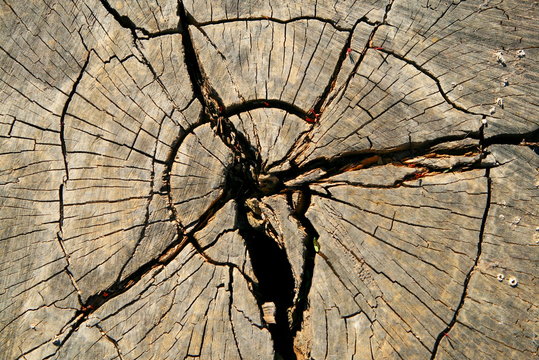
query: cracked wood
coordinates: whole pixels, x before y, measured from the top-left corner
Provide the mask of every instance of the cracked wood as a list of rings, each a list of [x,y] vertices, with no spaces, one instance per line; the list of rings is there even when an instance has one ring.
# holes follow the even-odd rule
[[[306,0],[288,4],[276,1],[111,0],[18,2],[5,0],[0,5],[0,65],[0,359],[8,359],[439,359],[530,359],[538,356],[538,283],[539,207],[538,36],[539,5],[534,1]],[[264,309],[274,309],[273,317],[264,316]]]

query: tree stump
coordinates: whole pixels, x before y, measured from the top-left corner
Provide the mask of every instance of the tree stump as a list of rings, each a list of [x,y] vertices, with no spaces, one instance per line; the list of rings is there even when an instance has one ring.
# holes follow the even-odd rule
[[[412,1],[404,0],[245,1],[5,0],[1,3],[0,204],[0,359],[8,359],[428,359],[530,359],[538,357],[539,163],[539,3],[531,0]]]

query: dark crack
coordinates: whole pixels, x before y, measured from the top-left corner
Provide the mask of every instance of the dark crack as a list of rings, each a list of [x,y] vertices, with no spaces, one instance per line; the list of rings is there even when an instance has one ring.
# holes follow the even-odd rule
[[[468,294],[468,287],[473,273],[476,268],[480,258],[482,250],[482,245],[484,240],[485,230],[491,203],[492,189],[492,181],[490,177],[490,169],[486,168],[485,173],[487,191],[485,209],[484,211],[479,233],[479,238],[474,262],[467,274],[464,280],[463,287],[463,292],[460,299],[453,316],[446,328],[439,333],[432,348],[431,360],[435,359],[441,342],[446,337],[447,337],[453,328],[457,321],[458,316],[464,305]]]
[[[483,141],[485,147],[493,145],[501,144],[510,145],[521,145],[536,146],[539,141],[539,128],[532,131],[525,133],[502,134],[486,137]]]
[[[186,12],[182,1],[178,1],[178,7],[179,25],[182,35],[182,43],[184,48],[185,60],[193,90],[196,97],[202,105],[203,113],[210,122],[216,133],[223,142],[233,153],[236,161],[246,160],[252,171],[259,171],[260,157],[255,148],[250,144],[245,135],[235,129],[235,127],[226,115],[226,109],[223,101],[217,92],[212,86],[207,78],[200,62],[191,37],[189,26],[195,22],[191,15]]]
[[[341,71],[343,63],[349,55],[351,48],[351,44],[355,29],[362,22],[366,22],[366,18],[362,18],[357,20],[352,29],[340,52],[338,60],[335,67],[325,88],[322,93],[317,99],[312,109],[313,114],[317,117],[321,115],[327,106],[326,102],[330,94],[333,90],[335,86],[338,76]]]
[[[263,16],[241,17],[224,19],[209,21],[204,21],[200,22],[196,21],[193,23],[198,27],[202,27],[210,25],[227,24],[225,23],[242,22],[270,21],[281,24],[287,24],[298,21],[306,20],[310,20],[319,21],[331,25],[335,30],[342,31],[353,31],[353,28],[348,28],[340,26],[338,24],[335,20],[324,18],[317,16],[310,16],[306,15],[304,16],[300,16],[294,17],[287,19],[282,19],[274,17],[268,16]],[[361,21],[371,24],[375,24],[364,16]]]
[[[153,38],[161,36],[180,33],[180,30],[178,28],[174,28],[166,29],[155,32],[151,32],[144,28],[136,25],[129,17],[125,15],[121,15],[107,0],[99,0],[103,6],[114,18],[123,28],[130,30],[132,34],[134,39],[144,39]],[[143,36],[139,36],[136,32],[140,32]]]
[[[57,240],[59,244],[65,259],[67,263],[65,270],[73,286],[77,292],[79,302],[82,306],[83,301],[82,300],[80,288],[78,286],[75,278],[73,274],[70,269],[70,257],[64,245],[63,235],[64,213],[64,189],[65,185],[61,184],[59,188],[59,208],[60,212],[59,217],[59,230],[57,233]]]
[[[58,191],[59,211],[59,216],[58,223],[59,229],[57,233],[57,240],[67,263],[65,270],[73,286],[77,292],[79,303],[82,304],[81,293],[74,276],[70,269],[70,265],[69,254],[64,245],[63,235],[64,217],[64,193],[66,185],[69,179],[69,172],[68,155],[65,137],[65,126],[66,116],[71,102],[77,91],[78,86],[82,79],[90,60],[91,52],[88,52],[87,56],[73,85],[66,101],[64,104],[60,118],[60,130],[59,134],[64,166],[65,175]]]
[[[449,104],[455,109],[467,114],[472,115],[480,116],[484,116],[487,114],[481,113],[477,113],[469,110],[459,105],[448,97],[448,96],[442,87],[440,82],[436,76],[430,71],[426,69],[422,66],[413,60],[406,57],[384,48],[376,48],[377,51],[381,52],[394,57],[412,66],[420,72],[429,77],[433,81],[434,81],[438,89],[438,91],[445,101]]]
[[[128,16],[122,15],[112,6],[110,4],[107,0],[99,0],[103,6],[114,18],[121,26],[125,28],[130,30],[135,38],[137,38],[136,31],[139,31],[145,35],[149,36],[150,32],[143,28],[137,26]]]
[[[283,110],[300,118],[305,119],[309,117],[309,113],[305,110],[300,108],[293,104],[277,99],[257,99],[253,100],[248,100],[241,103],[229,105],[225,110],[224,108],[223,116],[230,117],[237,115],[257,109],[271,108]]]
[[[291,267],[285,250],[268,234],[266,229],[256,229],[251,226],[247,217],[250,210],[244,205],[245,199],[240,199],[238,203],[237,220],[239,231],[245,242],[257,281],[254,285],[254,294],[259,306],[271,302],[276,305],[275,322],[267,325],[273,339],[275,352],[284,359],[296,359],[293,346],[293,335],[288,318],[288,311],[293,306],[294,292],[294,280]]]
[[[60,140],[65,170],[65,175],[64,184],[69,178],[69,169],[67,157],[67,149],[65,139],[65,122],[67,113],[72,100],[75,95],[77,91],[77,88],[81,81],[85,71],[88,66],[92,52],[88,52],[86,59],[82,66],[77,78],[74,83],[62,110],[60,118]]]
[[[301,329],[303,325],[304,315],[309,306],[308,299],[314,274],[315,262],[316,255],[319,250],[319,246],[318,241],[319,235],[312,223],[305,215],[311,203],[311,191],[307,186],[299,190],[297,202],[294,205],[292,192],[288,192],[287,200],[290,207],[294,209],[292,215],[298,222],[306,233],[305,244],[305,251],[303,255],[304,261],[301,282],[299,286],[297,297],[294,310],[292,316],[291,330],[294,337]]]
[[[410,143],[401,147],[393,149],[382,149],[378,151],[368,150],[364,152],[351,152],[330,158],[320,157],[312,160],[303,165],[299,166],[292,162],[290,169],[271,173],[280,178],[282,182],[287,182],[311,171],[318,169],[324,170],[324,174],[316,180],[328,178],[342,173],[348,171],[366,168],[374,166],[381,166],[391,163],[396,163],[402,165],[405,160],[421,156],[436,154],[441,154],[462,155],[470,153],[475,154],[479,153],[481,132],[471,133],[460,136],[453,136],[441,137],[437,139],[420,143]],[[460,146],[447,150],[437,150],[436,146],[465,139],[477,139],[477,145],[466,145]],[[452,170],[458,170],[458,168]]]
[[[155,168],[156,158],[158,145],[159,133],[161,135],[162,125],[166,118],[171,118],[173,114],[174,109],[171,114],[164,116],[161,120],[159,127],[158,135],[154,144],[154,149],[152,159],[152,167],[150,177],[149,191],[148,198],[145,209],[144,220],[141,231],[136,243],[133,247],[133,249],[129,257],[128,261],[126,261],[120,270],[117,277],[116,282],[119,282],[124,274],[123,275],[124,271],[131,261],[140,245],[144,240],[146,236],[146,231],[150,223],[150,206],[152,201],[154,197],[154,191],[155,177],[156,173]],[[177,236],[181,235],[180,234],[179,224],[177,227]],[[174,221],[174,219],[169,219],[170,221]],[[167,172],[168,176],[171,173]],[[174,207],[171,205],[172,209]]]
[[[229,267],[229,279],[228,290],[230,294],[230,297],[228,309],[228,315],[231,326],[233,336],[240,360],[244,359],[241,353],[240,347],[237,339],[236,332],[232,315],[232,310],[234,298],[233,283],[234,280],[233,275],[233,267]]]

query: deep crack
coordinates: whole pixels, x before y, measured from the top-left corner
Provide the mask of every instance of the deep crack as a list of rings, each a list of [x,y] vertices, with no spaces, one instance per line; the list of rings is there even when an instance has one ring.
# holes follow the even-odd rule
[[[287,199],[289,206],[294,209],[292,215],[299,223],[307,235],[304,241],[305,248],[303,256],[304,260],[301,282],[299,285],[297,297],[294,310],[292,317],[291,329],[294,337],[302,328],[304,319],[304,315],[309,306],[308,300],[314,274],[316,253],[320,250],[318,242],[319,235],[309,219],[305,215],[311,203],[311,191],[307,186],[299,190],[297,202],[294,204],[292,192],[288,192]]]
[[[239,199],[238,203],[237,220],[239,231],[245,242],[251,261],[254,273],[258,281],[254,288],[254,294],[259,305],[270,302],[274,303],[276,307],[274,324],[267,324],[273,340],[275,352],[285,359],[296,359],[293,346],[293,337],[288,318],[289,309],[293,306],[294,292],[294,280],[291,267],[286,252],[264,229],[256,229],[251,226],[247,217],[250,210],[244,205],[245,199]]]

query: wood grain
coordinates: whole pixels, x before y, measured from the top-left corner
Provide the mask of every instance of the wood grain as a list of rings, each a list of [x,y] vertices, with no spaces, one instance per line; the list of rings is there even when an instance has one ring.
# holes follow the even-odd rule
[[[538,326],[539,166],[539,86],[539,6],[536,1],[499,0],[439,1],[307,0],[285,4],[275,1],[109,0],[4,2],[0,9],[0,359],[262,359],[535,359],[539,354]]]

